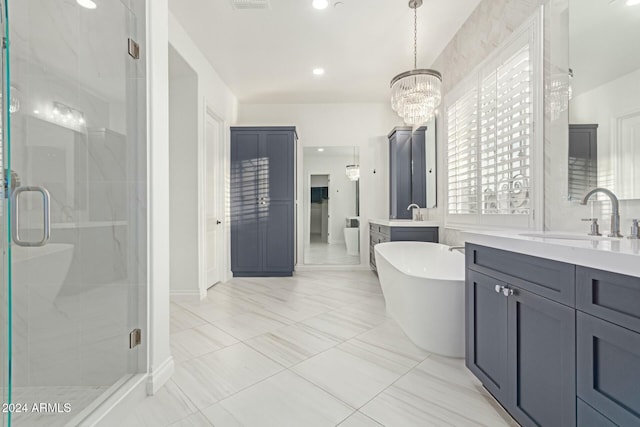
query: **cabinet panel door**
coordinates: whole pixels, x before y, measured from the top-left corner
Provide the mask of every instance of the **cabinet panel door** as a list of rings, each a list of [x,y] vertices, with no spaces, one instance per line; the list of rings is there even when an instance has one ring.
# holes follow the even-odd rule
[[[231,181],[230,185],[231,201],[231,263],[233,272],[261,271],[261,260],[259,242],[258,203],[258,181],[260,157],[259,148],[259,132],[233,132],[232,136],[231,151]]]
[[[604,416],[595,410],[580,399],[577,399],[577,427],[617,427],[614,423]]]
[[[263,272],[279,273],[290,275],[293,270],[293,249],[294,245],[293,238],[293,202],[270,201],[265,210],[265,215],[260,221],[263,231],[263,245],[264,249],[263,254]]]
[[[514,294],[508,298],[508,334],[509,398],[507,402],[507,408],[522,426],[558,426],[567,427],[576,425],[575,351],[575,310],[529,292],[513,288]]]
[[[261,189],[270,200],[293,201],[294,197],[294,148],[293,133],[289,131],[278,132],[272,131],[270,132],[265,132],[264,138],[263,161],[265,166],[261,180]]]
[[[640,426],[640,334],[578,311],[577,316],[577,326],[578,330],[577,347],[578,379],[577,384],[579,397],[619,426]]]
[[[409,166],[411,163],[411,130],[407,131],[398,131],[391,137],[389,146],[390,164],[389,174],[390,180],[390,217],[393,219],[411,219],[412,211],[407,211],[407,207],[412,203],[411,198],[412,172]]]
[[[495,290],[496,286],[506,286],[506,283],[467,269],[465,304],[467,316],[466,323],[466,366],[480,379],[483,384],[499,401],[504,402],[507,396],[507,297]]]

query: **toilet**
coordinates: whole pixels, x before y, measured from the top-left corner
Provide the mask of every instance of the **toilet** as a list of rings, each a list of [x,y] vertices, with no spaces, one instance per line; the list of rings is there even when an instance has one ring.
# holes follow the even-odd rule
[[[347,252],[348,255],[352,255],[356,256],[359,255],[359,217],[348,217],[346,220],[346,226],[344,229],[344,236]]]

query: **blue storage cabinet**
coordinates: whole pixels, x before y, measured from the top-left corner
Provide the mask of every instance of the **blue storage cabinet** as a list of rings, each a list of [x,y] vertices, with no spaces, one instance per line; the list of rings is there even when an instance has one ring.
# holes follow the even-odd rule
[[[294,269],[295,227],[295,159],[297,136],[295,127],[231,127],[231,181],[230,185],[231,207],[231,267],[234,277],[291,276]]]
[[[395,127],[388,136],[389,141],[390,219],[411,219],[412,212],[406,209],[412,202],[423,208],[426,206],[426,156],[425,151],[426,127],[422,127],[413,132],[411,127]]]

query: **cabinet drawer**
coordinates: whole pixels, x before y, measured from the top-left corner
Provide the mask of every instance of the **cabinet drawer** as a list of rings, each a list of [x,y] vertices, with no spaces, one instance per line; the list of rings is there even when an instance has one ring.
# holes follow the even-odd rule
[[[466,254],[468,268],[491,276],[563,304],[575,307],[575,266],[570,264],[476,245],[468,244]]]
[[[576,274],[576,301],[578,309],[585,312],[630,329],[640,333],[640,278],[632,277],[594,269],[578,266]]]
[[[577,399],[577,426],[582,427],[616,427],[616,425],[604,416],[580,399]]]
[[[615,424],[621,426],[640,426],[640,334],[590,315],[577,311],[577,393],[580,398]]]

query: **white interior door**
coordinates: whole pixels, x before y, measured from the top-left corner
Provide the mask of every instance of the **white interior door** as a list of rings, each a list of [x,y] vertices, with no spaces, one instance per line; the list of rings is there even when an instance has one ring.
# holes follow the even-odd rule
[[[220,205],[221,198],[220,191],[221,186],[219,181],[221,161],[220,150],[220,136],[221,126],[219,121],[208,112],[206,116],[205,139],[205,194],[206,242],[205,246],[206,278],[206,286],[209,288],[222,280],[222,257],[223,253],[222,248],[223,238],[222,209]]]

